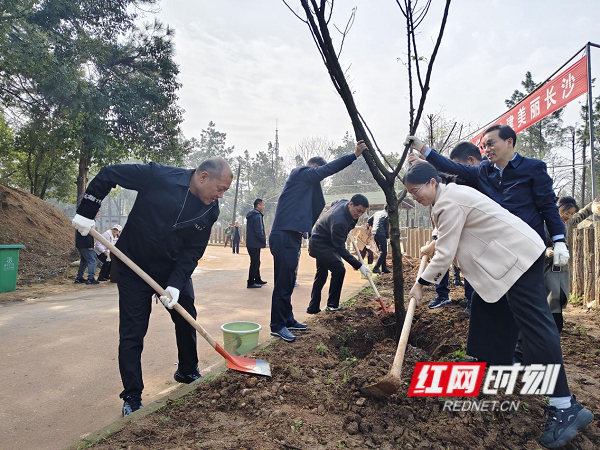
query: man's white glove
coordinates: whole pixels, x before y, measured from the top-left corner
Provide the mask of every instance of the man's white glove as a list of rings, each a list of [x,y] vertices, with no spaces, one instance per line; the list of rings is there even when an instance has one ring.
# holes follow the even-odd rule
[[[94,219],[89,219],[83,216],[76,214],[73,219],[72,222],[73,227],[77,229],[82,236],[87,236],[95,223]]]
[[[425,145],[420,139],[415,136],[408,135],[405,140],[404,145],[410,145],[410,148],[416,150],[419,152],[425,151],[422,148],[426,146]]]
[[[553,265],[561,267],[567,265],[569,258],[569,252],[565,243],[563,242],[555,242],[554,244],[553,261]]]
[[[160,296],[159,298],[163,305],[169,309],[173,309],[174,306],[178,303],[179,293],[180,293],[179,289],[175,288],[171,286],[168,286],[165,290],[167,294],[169,294],[171,298],[167,296]]]
[[[366,277],[367,275],[371,273],[371,272],[367,266],[363,264],[364,265],[361,265],[359,269],[362,275]]]
[[[109,262],[111,261],[110,253],[111,252],[107,250],[105,253],[106,255],[106,261]]]

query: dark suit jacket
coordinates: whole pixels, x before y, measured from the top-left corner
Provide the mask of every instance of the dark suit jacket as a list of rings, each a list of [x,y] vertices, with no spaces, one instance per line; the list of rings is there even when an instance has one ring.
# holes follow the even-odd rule
[[[356,269],[360,268],[361,264],[359,260],[352,256],[346,248],[345,244],[347,239],[348,233],[355,228],[357,222],[350,214],[348,207],[349,200],[341,200],[332,204],[332,207],[322,216],[318,219],[309,242],[309,254],[315,258],[327,261],[333,258],[338,259],[342,258]]]
[[[312,227],[319,217],[325,205],[325,201],[320,183],[323,179],[340,171],[352,164],[356,157],[353,152],[322,166],[316,167],[304,166],[293,169],[287,181],[279,198],[272,230],[284,230],[300,232],[310,232]]]
[[[181,290],[193,272],[205,250],[210,237],[211,228],[219,214],[218,200],[206,205],[187,190],[194,170],[190,170],[150,163],[145,165],[137,164],[112,165],[102,168],[98,174],[89,184],[79,207],[77,213],[88,218],[94,218],[102,200],[117,184],[127,189],[137,190],[138,194],[125,226],[116,245],[123,253],[129,257],[160,284],[174,287]],[[125,272],[132,273],[124,264],[120,264]]]
[[[246,246],[249,248],[266,248],[266,237],[264,228],[263,215],[261,212],[256,209],[252,209],[246,216],[247,221],[246,232]]]
[[[559,215],[556,203],[556,196],[553,190],[553,182],[547,171],[545,163],[539,160],[524,157],[518,154],[504,169],[502,177],[489,161],[485,160],[478,166],[471,166],[453,162],[432,150],[426,159],[440,171],[459,176],[466,185],[478,190],[492,199],[525,222],[539,234],[541,238],[545,240],[544,221],[552,236],[565,235],[565,227]]]

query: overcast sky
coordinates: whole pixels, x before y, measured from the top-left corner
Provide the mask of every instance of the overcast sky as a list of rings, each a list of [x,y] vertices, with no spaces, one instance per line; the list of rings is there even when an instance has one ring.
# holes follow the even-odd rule
[[[180,104],[185,110],[183,129],[186,137],[197,137],[212,119],[219,130],[227,133],[227,145],[234,145],[237,155],[248,149],[252,155],[274,140],[276,119],[279,127],[280,147],[284,153],[305,137],[319,136],[340,142],[345,132],[352,130],[343,102],[337,96],[307,27],[278,0],[162,0],[156,17],[175,29],[176,62],[180,65]],[[453,0],[447,26],[435,67],[425,111],[436,112],[442,107],[447,116],[460,122],[484,125],[505,111],[504,102],[519,85],[528,69],[536,82],[544,80],[589,41],[600,43],[600,1],[512,0]],[[337,0],[332,22],[343,28],[353,6],[358,7],[355,23],[345,42],[341,60],[348,73],[358,106],[383,151],[398,151],[408,130],[407,69],[397,60],[405,58],[406,39],[400,10],[394,0]],[[430,14],[419,30],[420,54],[429,55],[438,30],[444,1],[434,0]],[[567,108],[566,119],[570,124],[577,116],[578,103],[585,100],[584,95]],[[592,74],[600,78],[600,48],[592,52]],[[289,0],[289,4],[299,6],[299,1]],[[600,95],[600,86],[593,93]]]

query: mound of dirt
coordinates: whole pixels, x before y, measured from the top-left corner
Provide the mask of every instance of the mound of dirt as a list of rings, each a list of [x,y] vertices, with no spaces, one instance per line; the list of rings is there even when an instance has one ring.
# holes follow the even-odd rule
[[[20,250],[20,257],[17,284],[21,285],[39,283],[62,274],[73,260],[78,258],[74,246],[74,231],[70,224],[71,220],[55,207],[33,195],[7,186],[0,185],[0,244],[23,244],[27,248]]]
[[[161,449],[169,448],[242,449],[300,449],[373,448],[382,449],[405,448],[413,449],[478,448],[540,448],[537,442],[544,423],[543,400],[538,396],[485,396],[486,400],[522,402],[517,410],[508,412],[443,412],[443,397],[406,397],[415,362],[453,359],[464,349],[469,319],[460,301],[436,310],[428,310],[426,304],[418,307],[403,367],[401,386],[397,394],[383,401],[366,398],[359,389],[380,379],[388,373],[395,354],[393,316],[375,316],[376,303],[371,293],[363,293],[348,301],[345,313],[320,314],[309,321],[309,329],[301,333],[293,345],[278,340],[253,356],[270,361],[273,377],[266,378],[230,371],[199,385],[196,391],[151,415],[131,422],[121,431],[97,444],[94,448]],[[599,406],[600,394],[594,362],[600,348],[600,339],[568,325],[563,338],[567,348],[565,359],[572,389],[589,408],[596,412]],[[600,431],[597,418],[566,448],[591,449],[600,447]],[[382,295],[392,291],[391,276],[383,275],[378,281]],[[415,273],[407,269],[407,279]],[[455,297],[460,298],[459,290],[454,290]],[[427,294],[430,299],[434,294],[432,289]],[[583,360],[581,353],[590,357]]]

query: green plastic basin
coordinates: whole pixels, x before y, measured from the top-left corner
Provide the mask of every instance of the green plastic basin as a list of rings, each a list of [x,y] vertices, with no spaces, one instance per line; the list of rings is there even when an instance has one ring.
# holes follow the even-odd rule
[[[223,332],[224,349],[229,353],[238,356],[242,355],[253,349],[258,345],[259,333],[262,327],[258,323],[240,321],[223,324],[220,328]]]

